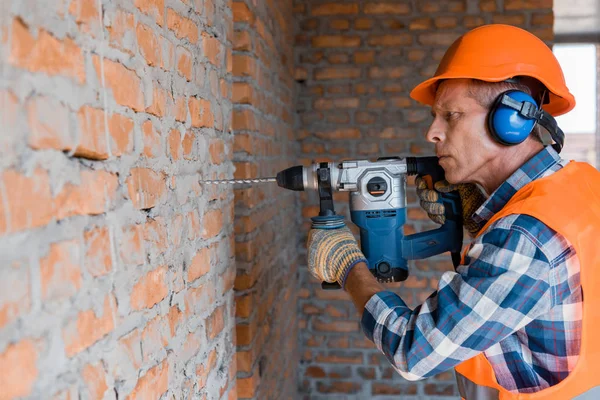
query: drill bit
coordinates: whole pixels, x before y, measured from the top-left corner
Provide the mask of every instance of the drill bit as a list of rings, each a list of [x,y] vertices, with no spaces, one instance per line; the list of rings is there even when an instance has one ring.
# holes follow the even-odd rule
[[[212,184],[232,184],[255,183],[260,183],[275,182],[277,178],[273,177],[269,177],[267,178],[242,179],[219,180],[210,180],[200,181],[201,183]]]

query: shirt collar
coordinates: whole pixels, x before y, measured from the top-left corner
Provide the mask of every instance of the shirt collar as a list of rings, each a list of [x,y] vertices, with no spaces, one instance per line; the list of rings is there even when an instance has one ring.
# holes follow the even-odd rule
[[[557,152],[551,146],[547,146],[525,163],[495,190],[473,215],[473,219],[482,226],[495,214],[503,208],[513,196],[516,192],[529,183],[539,178],[550,168],[556,164],[561,160]]]

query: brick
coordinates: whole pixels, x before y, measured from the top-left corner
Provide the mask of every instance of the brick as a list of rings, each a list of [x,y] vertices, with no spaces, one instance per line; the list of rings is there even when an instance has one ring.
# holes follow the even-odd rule
[[[232,129],[236,131],[245,130],[257,130],[257,124],[255,116],[252,110],[245,109],[241,110],[236,110],[234,109],[232,113]]]
[[[139,329],[136,329],[118,339],[117,346],[117,351],[124,356],[120,358],[119,365],[110,372],[116,377],[114,378],[123,377],[125,371],[138,370],[142,364],[141,341],[141,334]]]
[[[56,38],[44,30],[39,30],[37,38],[34,38],[28,30],[28,28],[21,19],[15,18],[12,25],[11,40],[11,52],[7,61],[12,65],[33,72],[39,72],[44,73],[50,76],[64,76],[73,79],[80,84],[85,83],[85,70],[83,53],[73,40],[66,38],[62,40]]]
[[[143,153],[146,157],[151,158],[157,157],[160,153],[162,147],[161,144],[161,139],[160,135],[154,128],[152,121],[148,120],[142,124],[143,148]]]
[[[63,339],[65,343],[65,351],[68,357],[72,357],[76,354],[89,347],[110,333],[114,328],[114,323],[115,303],[112,295],[107,295],[104,299],[103,306],[99,315],[92,309],[79,312],[76,319],[69,322],[67,326],[63,331]]]
[[[42,298],[46,300],[62,299],[71,297],[81,288],[82,280],[81,269],[82,250],[78,240],[70,240],[51,244],[48,255],[44,257],[40,260],[40,278],[41,282]]]
[[[317,383],[317,390],[322,393],[345,393],[349,394],[358,392],[362,386],[360,384],[355,382],[338,381],[334,381],[327,384],[320,382]]]
[[[335,19],[330,21],[330,27],[335,30],[348,30],[350,27],[350,22],[349,20],[339,19]]]
[[[253,12],[249,9],[246,3],[237,1],[233,3],[232,12],[233,10],[233,18],[234,22],[239,22],[248,23],[251,25],[253,25],[255,21],[255,16]]]
[[[143,237],[145,241],[149,243],[149,247],[154,248],[160,252],[164,252],[168,248],[167,235],[164,220],[162,217],[157,217],[154,219],[150,220],[145,224],[143,232]]]
[[[189,131],[187,131],[182,142],[183,157],[187,160],[195,160],[196,158],[195,154],[194,153],[194,140],[195,136],[193,132]]]
[[[442,29],[446,29],[455,28],[457,25],[457,17],[453,16],[444,16],[440,17],[436,17],[434,21],[436,28]]]
[[[409,68],[406,66],[402,66],[398,67],[385,67],[383,68],[379,67],[375,67],[369,68],[368,75],[370,78],[375,79],[389,78],[393,79],[400,78],[406,76],[409,72]]]
[[[121,238],[117,245],[119,249],[120,258],[123,264],[128,265],[140,265],[144,263],[145,257],[143,238],[144,235],[143,226],[139,224],[124,228],[122,234]]]
[[[492,12],[497,11],[496,4],[496,0],[480,0],[479,5],[480,12],[481,11],[486,12]]]
[[[536,13],[532,15],[532,24],[535,25],[553,25],[554,23],[554,14],[552,13],[540,14]]]
[[[130,298],[131,306],[133,310],[139,310],[147,308],[150,308],[165,298],[168,293],[168,288],[165,281],[167,271],[167,267],[163,266],[151,271],[139,280],[133,287]]]
[[[363,51],[359,52],[355,52],[353,55],[354,62],[357,64],[366,64],[373,63],[375,60],[375,52],[373,51]]]
[[[105,116],[105,110],[92,108],[88,106],[83,106],[78,112],[79,142],[75,150],[74,155],[78,157],[86,158],[96,160],[103,160],[109,158],[109,153],[115,156],[131,153],[133,149],[133,121],[125,116],[118,114],[113,114],[109,117]],[[107,143],[107,132],[109,136],[110,143]]]
[[[432,19],[428,17],[423,17],[421,18],[416,18],[411,20],[409,24],[409,29],[412,30],[426,30],[431,29],[432,25]]]
[[[203,127],[214,127],[214,116],[211,110],[211,105],[210,101],[200,98],[194,97],[190,97],[188,102],[190,114],[191,114],[192,126],[200,128]]]
[[[233,50],[240,51],[250,51],[252,48],[252,40],[250,35],[248,31],[235,31],[232,44],[233,46]],[[244,4],[242,3],[234,3],[237,4]]]
[[[340,140],[353,139],[358,139],[361,137],[360,130],[356,128],[341,128],[330,131],[315,132],[314,135],[319,138],[324,139]]]
[[[312,5],[311,10],[311,15],[316,16],[342,15],[353,15],[358,14],[359,9],[358,4],[346,4],[328,3],[323,4],[316,4]]]
[[[436,13],[441,11],[444,4],[443,4],[438,1],[432,0],[428,1],[420,1],[418,2],[419,10],[423,13]]]
[[[53,210],[48,173],[40,168],[34,170],[31,176],[24,175],[14,170],[7,170],[2,173],[0,182],[3,189],[0,193],[0,234],[5,234],[38,227],[46,225],[53,217]]]
[[[216,308],[212,314],[208,318],[206,322],[206,334],[208,339],[212,340],[223,331],[224,323],[225,305]]]
[[[101,362],[94,364],[88,364],[83,367],[82,374],[85,384],[87,391],[87,395],[91,398],[100,399],[104,397],[104,395],[108,388],[106,381],[106,373]]]
[[[357,47],[361,44],[361,40],[359,36],[344,36],[326,35],[321,36],[316,36],[311,39],[312,46],[315,48],[322,48]]]
[[[248,83],[242,82],[234,82],[232,89],[232,103],[249,104],[253,104],[254,96],[254,92],[252,87]]]
[[[126,398],[127,400],[144,399],[158,399],[168,390],[169,376],[169,364],[166,358],[162,363],[148,370],[138,381],[134,389]]]
[[[193,63],[192,58],[192,54],[186,49],[181,46],[177,48],[176,59],[177,57],[177,70],[180,75],[186,78],[187,81],[191,81],[192,77],[192,65]]]
[[[481,17],[477,16],[465,16],[463,20],[463,25],[467,28],[471,29],[485,24],[485,20]]]
[[[237,395],[241,398],[254,398],[257,390],[260,384],[260,378],[256,372],[253,375],[247,378],[237,378],[237,388],[238,386]]]
[[[162,51],[159,40],[153,32],[151,28],[139,22],[136,28],[136,35],[140,53],[144,58],[149,66],[162,66]]]
[[[339,332],[355,332],[359,331],[359,327],[356,322],[346,321],[336,321],[329,323],[322,322],[320,319],[314,319],[313,322],[313,326],[316,331]]]
[[[305,376],[306,376],[314,378],[323,378],[327,376],[327,375],[323,369],[324,368],[322,368],[318,366],[308,366],[305,372]]]
[[[184,97],[180,97],[175,99],[173,107],[174,109],[173,113],[176,120],[182,122],[186,122],[188,110],[186,98]]]
[[[177,38],[182,39],[186,38],[193,44],[197,43],[198,39],[198,29],[196,24],[190,19],[184,17],[180,15],[170,7],[167,11],[167,24],[169,29],[174,32]]]
[[[319,363],[348,364],[363,364],[363,358],[361,353],[349,352],[336,353],[329,355],[317,355],[314,360]]]
[[[349,108],[351,109],[358,108],[359,104],[359,99],[355,97],[348,98],[342,98],[328,99],[320,98],[314,101],[314,108],[317,110],[326,110],[342,108]]]
[[[361,74],[361,68],[323,68],[315,70],[315,79],[320,80],[345,79],[352,79],[359,78]]]
[[[236,297],[236,316],[242,318],[249,318],[253,311],[254,301],[254,295],[251,293],[249,293],[244,295]]]
[[[367,39],[367,43],[371,46],[406,46],[412,44],[412,36],[409,34],[396,34],[392,35],[388,35],[372,36]]]
[[[222,63],[221,60],[222,46],[220,42],[217,38],[207,34],[203,32],[202,36],[203,48],[204,54],[210,63],[218,67],[220,67]]]
[[[217,353],[216,349],[213,349],[206,358],[204,364],[198,365],[196,370],[196,374],[198,378],[198,383],[201,389],[206,385],[208,378],[209,373],[215,368],[216,364],[217,357]]]
[[[214,164],[221,164],[227,157],[224,143],[222,139],[214,139],[210,141],[209,150],[211,158],[211,162]]]
[[[162,174],[146,168],[132,168],[130,176],[126,180],[129,195],[135,207],[139,209],[146,209],[154,207],[155,205],[159,203],[166,190],[166,183],[165,176]]]
[[[110,24],[107,28],[109,35],[109,40],[111,45],[124,51],[132,55],[135,48],[134,23],[134,18],[133,14],[124,11],[118,8],[111,17],[108,19]],[[144,0],[137,0],[142,1]]]
[[[114,174],[99,170],[90,171],[86,170],[81,172],[80,184],[76,185],[69,183],[65,184],[60,192],[56,197],[54,201],[54,212],[57,219],[61,219],[77,215],[95,215],[104,213],[111,207],[116,196],[116,192],[118,185],[118,177]],[[40,197],[36,199],[40,202]]]
[[[233,69],[232,71],[234,76],[244,76],[257,77],[257,70],[256,59],[250,56],[243,54],[237,54],[233,56]]]
[[[251,351],[236,351],[236,358],[237,370],[241,372],[251,372],[253,368],[253,356]]]
[[[177,328],[181,320],[181,313],[176,306],[173,306],[167,315],[161,316],[159,315],[148,322],[142,333],[141,344],[143,351],[142,356],[144,360],[151,360],[170,343],[171,338],[174,337]]]
[[[210,210],[205,213],[203,218],[202,235],[202,239],[208,239],[217,236],[223,228],[223,212],[219,209],[214,210]]]
[[[369,30],[371,29],[373,24],[373,20],[365,18],[358,18],[357,20],[356,18],[354,25],[355,29],[360,30]]]
[[[450,46],[455,40],[459,35],[458,33],[440,32],[430,32],[419,34],[418,38],[418,42],[423,45],[428,46]]]
[[[112,269],[113,260],[112,259],[111,242],[109,229],[106,227],[86,231],[84,234],[84,240],[86,249],[85,254],[85,267],[92,276],[96,277],[108,274]]]
[[[141,12],[154,18],[155,22],[162,27],[164,24],[164,0],[135,0],[134,4]]]
[[[100,15],[97,8],[97,2],[94,0],[73,0],[70,4],[68,12],[75,17],[75,21],[79,24],[83,24],[90,25],[96,23],[100,20]]]
[[[35,149],[52,149],[70,151],[72,141],[70,133],[69,112],[69,108],[57,100],[44,96],[37,96],[28,101],[26,105],[30,132],[28,140],[28,145]]]
[[[548,26],[544,28],[533,28],[529,29],[530,32],[535,35],[540,39],[544,41],[552,41],[554,38],[554,34],[552,26]]]
[[[411,383],[405,384],[405,383],[393,385],[389,384],[382,383],[378,383],[374,382],[372,385],[372,395],[417,395],[417,385]]]
[[[25,397],[31,394],[35,382],[39,374],[37,366],[38,352],[35,347],[35,343],[31,339],[26,339],[16,343],[9,344],[0,355],[0,385],[2,388],[2,398],[11,399],[21,397]]]
[[[497,14],[492,16],[492,23],[497,24],[503,24],[517,26],[523,26],[525,23],[525,15],[521,14],[510,15],[506,14]]]
[[[202,248],[196,253],[192,259],[188,268],[187,277],[187,282],[192,282],[199,278],[203,276],[210,271],[211,264],[210,249],[208,248]]]
[[[525,10],[548,9],[552,9],[553,5],[553,0],[505,0],[504,6],[505,10]]]
[[[134,71],[128,69],[121,64],[105,58],[101,60],[98,56],[94,56],[93,61],[99,81],[102,82],[104,74],[104,82],[108,88],[112,91],[115,100],[118,104],[131,108],[136,111],[144,111],[144,103],[143,94],[141,88],[141,80]]]
[[[409,4],[405,3],[398,3],[372,2],[364,4],[364,13],[369,15],[370,14],[390,14],[405,15],[411,13],[411,8]]]
[[[0,329],[14,322],[21,316],[26,314],[31,309],[30,277],[28,265],[24,262],[4,263],[3,278],[0,282],[0,316]]]

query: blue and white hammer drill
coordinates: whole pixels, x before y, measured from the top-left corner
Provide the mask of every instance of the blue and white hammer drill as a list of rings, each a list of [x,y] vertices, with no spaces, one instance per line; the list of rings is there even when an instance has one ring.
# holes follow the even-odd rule
[[[422,259],[450,251],[454,265],[458,265],[463,237],[461,201],[458,192],[440,193],[445,209],[445,224],[439,228],[405,236],[402,230],[407,218],[406,207],[406,175],[423,175],[429,187],[433,187],[433,183],[444,179],[444,170],[439,166],[437,157],[409,157],[405,158],[381,158],[373,162],[365,160],[346,161],[339,163],[317,163],[308,167],[294,166],[278,173],[276,180],[280,187],[296,191],[317,190],[320,198],[320,214],[312,218],[313,228],[332,229],[343,226],[343,217],[335,213],[332,195],[333,191],[349,191],[351,219],[360,229],[361,249],[368,261],[368,268],[380,282],[396,282],[405,280],[408,276],[407,260]],[[323,283],[323,288],[336,288],[340,285]]]

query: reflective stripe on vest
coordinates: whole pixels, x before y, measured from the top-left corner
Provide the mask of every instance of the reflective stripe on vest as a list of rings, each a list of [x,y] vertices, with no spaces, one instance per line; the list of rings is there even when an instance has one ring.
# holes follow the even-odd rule
[[[500,394],[497,389],[476,384],[461,374],[456,371],[456,377],[458,389],[461,397],[466,400],[500,400]],[[579,395],[572,398],[572,400],[596,400],[600,399],[600,386],[596,386]]]
[[[478,385],[471,381],[460,373],[456,372],[456,377],[458,389],[460,395],[463,399],[468,400],[474,399],[481,400],[499,400],[499,392],[497,389],[485,386]]]

